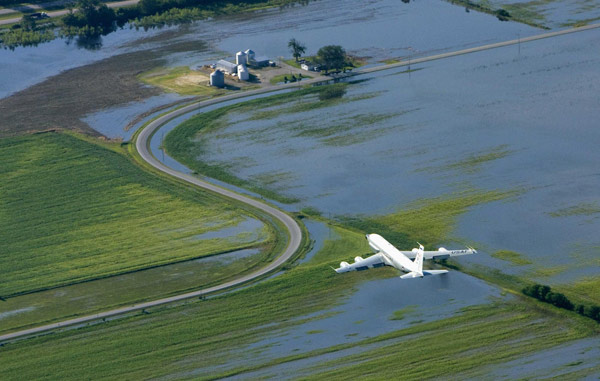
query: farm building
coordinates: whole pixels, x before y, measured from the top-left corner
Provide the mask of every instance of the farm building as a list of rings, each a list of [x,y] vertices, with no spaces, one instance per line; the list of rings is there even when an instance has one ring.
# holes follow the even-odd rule
[[[308,62],[306,62],[301,64],[301,69],[309,71],[312,71],[314,69],[314,65]]]
[[[229,74],[233,74],[237,73],[237,65],[233,63],[223,60],[219,60],[216,65],[216,69],[217,69]]]
[[[320,66],[319,65],[315,65],[310,62],[307,61],[301,64],[301,69],[309,71],[318,71],[320,70]]]
[[[266,67],[270,65],[270,61],[268,57],[255,57],[252,61],[248,60],[249,65],[251,65],[257,67]]]
[[[224,78],[224,74],[221,70],[217,70],[210,74],[210,85],[215,87],[219,87],[221,88],[225,86]]]

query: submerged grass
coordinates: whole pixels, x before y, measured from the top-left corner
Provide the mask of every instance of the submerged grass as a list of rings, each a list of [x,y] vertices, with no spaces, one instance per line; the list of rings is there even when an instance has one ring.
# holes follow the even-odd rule
[[[320,379],[351,379],[375,375],[379,378],[391,378],[401,373],[405,379],[426,379],[443,377],[460,378],[466,374],[476,374],[480,371],[489,369],[488,365],[501,363],[572,340],[584,337],[591,330],[572,322],[566,322],[557,315],[545,313],[521,303],[507,302],[469,308],[460,316],[420,325],[383,336],[384,337],[421,333],[417,338],[408,338],[378,348],[343,357],[330,362],[321,364],[309,378]]]
[[[507,250],[500,250],[495,252],[491,255],[492,257],[507,261],[520,266],[532,264],[532,262],[526,258],[521,254],[513,251]]]
[[[203,233],[235,225],[249,214],[215,196],[199,192],[161,180],[140,170],[124,154],[123,146],[105,143],[103,147],[66,133],[44,133],[0,140],[0,174],[3,180],[0,184],[0,217],[3,227],[0,231],[0,279],[0,296],[9,296],[112,275],[183,260],[266,243],[273,238],[272,231],[261,233],[257,240],[243,238],[194,240],[190,238]]]
[[[555,211],[547,213],[552,217],[559,217],[582,216],[592,216],[600,214],[600,205],[596,202],[590,202],[588,203],[581,203],[568,207],[559,209]]]
[[[271,199],[285,203],[293,203],[299,201],[295,198],[286,197],[264,187],[259,183],[255,181],[240,179],[228,170],[225,166],[215,165],[203,162],[199,159],[204,153],[203,140],[197,138],[201,135],[224,127],[227,114],[234,112],[238,113],[253,112],[250,119],[255,120],[268,119],[287,112],[298,112],[312,110],[316,107],[326,107],[344,100],[341,98],[333,98],[322,100],[318,99],[319,94],[332,87],[344,90],[349,85],[341,83],[327,86],[315,86],[287,93],[257,99],[199,114],[189,119],[173,130],[165,137],[164,144],[166,151],[174,158],[198,173],[253,191]],[[266,106],[272,108],[287,104],[292,101],[291,106],[286,106],[279,109],[263,110]],[[308,101],[301,101],[307,97]]]
[[[472,153],[457,161],[455,161],[439,166],[429,166],[416,170],[419,172],[426,172],[435,173],[449,171],[458,171],[465,174],[473,174],[481,171],[484,164],[498,160],[507,157],[515,151],[510,150],[507,145],[499,145],[488,150]]]
[[[436,245],[449,238],[450,234],[455,228],[457,217],[466,212],[469,208],[486,203],[505,200],[518,195],[519,191],[479,190],[472,189],[445,196],[428,199],[419,200],[409,205],[404,209],[392,214],[360,219],[356,218],[344,217],[340,219],[345,223],[365,231],[372,232],[379,231],[394,244],[400,247],[412,247],[417,240],[425,245]]]

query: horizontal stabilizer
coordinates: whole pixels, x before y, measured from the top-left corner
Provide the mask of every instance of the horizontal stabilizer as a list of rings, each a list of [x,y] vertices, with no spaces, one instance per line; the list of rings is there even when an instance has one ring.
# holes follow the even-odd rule
[[[417,272],[410,272],[399,277],[402,279],[408,279],[417,278],[425,276],[434,275],[438,275],[448,273],[448,270],[424,270],[422,274],[421,274]]]
[[[427,275],[438,275],[448,273],[448,270],[426,270],[422,272],[424,273],[422,274]]]
[[[408,279],[422,277],[423,275],[416,272],[410,272],[406,274],[405,274],[399,277],[402,279]]]

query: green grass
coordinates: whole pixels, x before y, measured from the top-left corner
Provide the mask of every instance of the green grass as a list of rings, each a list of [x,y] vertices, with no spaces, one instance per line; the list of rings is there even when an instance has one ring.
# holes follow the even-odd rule
[[[183,306],[168,308],[164,307],[147,310],[148,314],[142,314],[107,323],[7,345],[0,348],[0,365],[5,379],[18,378],[36,379],[44,374],[63,379],[73,379],[107,377],[143,378],[192,370],[200,364],[218,364],[226,359],[220,351],[257,340],[269,332],[305,322],[308,318],[293,319],[331,307],[342,296],[347,294],[358,281],[386,274],[385,270],[368,274],[339,276],[315,257],[309,263],[294,268],[280,276],[239,291],[203,301],[190,302]],[[336,241],[344,241],[349,237],[359,238],[361,234],[339,228],[341,235]],[[327,257],[338,257],[364,251],[364,238],[361,247],[350,252],[324,253]],[[101,354],[102,361],[89,361]],[[59,365],[68,359],[70,366]]]
[[[0,184],[0,219],[3,227],[0,231],[0,279],[0,295],[7,296],[105,277],[174,262],[267,243],[273,239],[273,231],[265,230],[256,240],[233,236],[229,239],[193,239],[196,235],[234,225],[251,214],[242,211],[234,204],[225,202],[216,196],[194,191],[169,181],[164,181],[142,171],[124,155],[124,150],[117,144],[100,146],[65,133],[44,133],[0,140],[0,174],[3,180]]]
[[[569,284],[560,285],[555,288],[561,292],[564,292],[569,298],[575,302],[579,303],[583,302],[588,303],[592,303],[600,305],[600,278],[596,277],[586,277],[584,278]]]
[[[399,247],[414,247],[416,240],[426,245],[436,245],[448,240],[456,225],[458,217],[472,207],[491,202],[506,200],[517,195],[518,191],[483,190],[469,189],[452,194],[429,199],[424,199],[411,203],[401,210],[391,214],[360,219],[352,218],[342,218],[343,222],[362,230],[370,232],[378,232],[386,237],[391,242]]]
[[[372,376],[383,379],[392,378],[401,373],[403,379],[427,379],[448,378],[465,379],[486,375],[490,365],[503,363],[565,342],[583,337],[590,332],[590,328],[585,328],[578,324],[565,321],[558,315],[548,314],[520,303],[501,303],[468,308],[463,314],[456,317],[419,325],[375,338],[383,343],[381,347],[320,364],[310,379],[353,379]],[[386,345],[384,340],[405,336],[406,340],[396,341]],[[419,334],[414,339],[409,336]]]
[[[526,258],[521,254],[513,251],[507,250],[499,250],[492,254],[491,256],[502,260],[507,261],[520,266],[532,264],[532,262]]]
[[[411,313],[414,312],[417,306],[408,306],[404,308],[396,311],[395,310],[393,314],[390,318],[390,320],[403,320],[406,316],[406,315]]]
[[[153,308],[131,317],[5,345],[0,348],[0,364],[5,379],[36,379],[49,376],[62,379],[111,378],[191,377],[205,379],[243,374],[248,371],[266,369],[271,366],[352,349],[355,354],[320,364],[311,370],[316,378],[372,377],[389,378],[403,367],[408,378],[450,376],[460,377],[463,373],[477,375],[491,364],[507,361],[595,333],[593,325],[575,315],[523,298],[481,306],[471,307],[451,318],[425,323],[416,322],[410,327],[359,341],[308,351],[299,351],[293,355],[268,357],[254,356],[252,362],[229,366],[232,353],[269,336],[312,320],[331,316],[326,311],[350,294],[359,282],[380,277],[397,276],[397,271],[388,268],[337,275],[328,266],[369,251],[363,232],[333,225],[333,236],[311,260],[277,277],[238,291],[202,301],[191,301],[182,306]],[[226,369],[211,368],[220,364],[228,364]],[[303,333],[310,335],[323,332],[314,330]]]

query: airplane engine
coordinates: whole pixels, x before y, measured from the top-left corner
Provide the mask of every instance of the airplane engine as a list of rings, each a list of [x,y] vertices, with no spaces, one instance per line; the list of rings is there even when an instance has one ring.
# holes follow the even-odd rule
[[[441,247],[437,250],[440,252],[447,252],[448,250],[443,247]]]
[[[413,254],[414,252],[415,254],[419,252],[420,251],[416,248],[414,248],[411,250]]]
[[[344,261],[343,261],[340,263],[340,267],[343,268],[349,267],[349,263]]]
[[[359,262],[363,260],[363,258],[359,256],[357,256],[354,258],[354,262]]]

